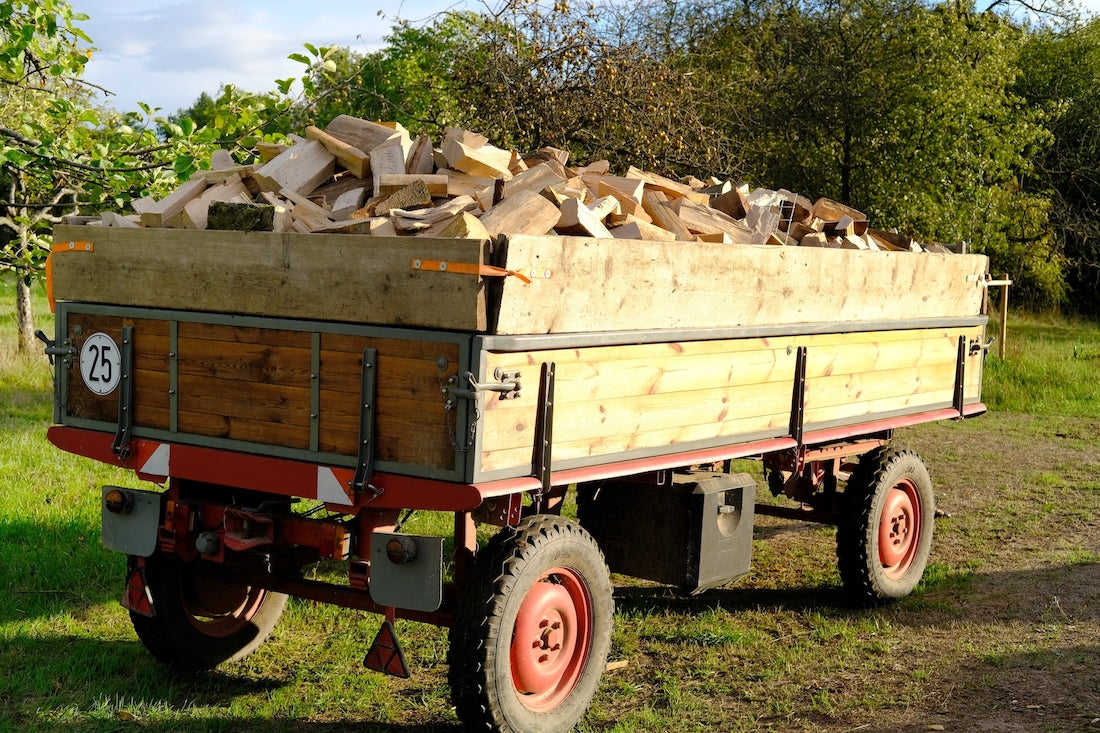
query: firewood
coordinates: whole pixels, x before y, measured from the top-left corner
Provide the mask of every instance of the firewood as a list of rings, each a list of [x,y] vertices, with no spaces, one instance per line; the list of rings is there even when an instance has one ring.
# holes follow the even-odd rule
[[[196,178],[184,183],[171,194],[148,208],[141,215],[142,224],[147,227],[162,227],[167,225],[172,219],[183,211],[184,207],[189,201],[202,193],[208,187],[204,179]]]
[[[694,241],[695,237],[691,234],[668,203],[668,199],[662,192],[654,190],[645,190],[642,202],[646,211],[652,219],[654,224],[672,233],[677,241]]]
[[[359,150],[369,154],[374,149],[389,143],[402,144],[402,133],[394,128],[348,115],[340,115],[335,118],[324,128],[324,132],[341,141]]]
[[[441,148],[450,168],[478,177],[511,179],[513,175],[510,170],[512,159],[512,153],[486,144],[478,148],[474,148],[464,144],[455,138],[448,138]]]
[[[522,191],[513,196],[505,198],[481,217],[481,222],[493,238],[501,234],[525,234],[540,235],[549,233],[560,216],[559,209],[539,194],[529,191]]]
[[[381,174],[379,178],[379,189],[377,195],[382,196],[389,196],[411,184],[415,181],[419,181],[423,183],[432,197],[444,197],[448,195],[448,179],[446,175],[438,174]]]
[[[373,196],[380,196],[381,176],[389,174],[405,174],[405,152],[398,141],[390,141],[382,145],[371,149],[369,154],[371,163],[371,171],[373,178]]]
[[[299,194],[306,194],[312,191],[325,181],[332,178],[335,170],[335,157],[325,149],[321,143],[307,140],[291,147],[255,171],[253,175],[263,191],[291,190]]]
[[[612,238],[611,234],[601,220],[603,219],[586,206],[580,200],[573,198],[567,198],[562,203],[559,219],[553,228],[560,234],[567,234],[600,238]]]
[[[371,163],[368,154],[353,145],[349,144],[314,126],[306,126],[306,137],[322,144],[329,153],[333,155],[340,164],[356,177],[362,179],[368,175]]]
[[[214,201],[225,202],[250,203],[251,197],[239,176],[234,176],[208,188],[201,194],[185,204],[181,217],[181,223],[186,228],[203,230],[207,227],[208,209]]]
[[[410,209],[416,207],[430,205],[432,198],[427,186],[423,180],[416,178],[413,182],[392,193],[374,208],[375,216],[388,216],[391,209]]]
[[[670,242],[676,240],[676,236],[671,232],[648,222],[639,219],[635,219],[610,230],[615,238]]]

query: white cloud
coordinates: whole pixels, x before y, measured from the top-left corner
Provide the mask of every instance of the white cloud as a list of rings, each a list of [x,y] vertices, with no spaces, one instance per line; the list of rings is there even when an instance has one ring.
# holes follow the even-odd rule
[[[315,6],[289,0],[147,0],[139,4],[112,0],[71,0],[74,9],[91,17],[81,24],[98,50],[86,69],[87,80],[115,94],[105,101],[120,110],[136,110],[139,100],[170,113],[191,105],[202,92],[215,93],[223,83],[256,92],[272,91],[276,79],[300,75],[304,67],[286,58],[289,54],[303,52],[303,44],[345,46],[364,53],[381,47],[395,17],[413,17],[412,11],[396,0],[369,3],[331,0]],[[415,18],[426,17],[454,5],[440,0],[431,0],[415,9]]]

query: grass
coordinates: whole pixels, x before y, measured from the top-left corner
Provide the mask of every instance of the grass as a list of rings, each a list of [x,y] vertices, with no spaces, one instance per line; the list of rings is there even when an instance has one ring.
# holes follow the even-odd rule
[[[992,413],[977,420],[920,426],[900,436],[925,456],[936,483],[939,504],[952,515],[938,522],[933,561],[915,595],[885,608],[865,610],[849,607],[838,586],[831,529],[763,518],[758,525],[752,572],[735,584],[688,599],[653,584],[616,577],[616,619],[611,660],[626,664],[607,673],[582,731],[917,730],[939,723],[950,729],[1096,730],[1100,711],[1100,451],[1096,437],[1100,428],[1100,327],[1090,324],[1024,318],[1010,323],[1008,359],[988,358],[984,392]],[[137,641],[119,604],[124,562],[99,544],[98,487],[105,483],[141,485],[133,476],[55,450],[43,437],[52,416],[51,370],[43,357],[15,355],[11,284],[0,279],[0,608],[0,730],[287,731],[291,730],[458,731],[446,684],[446,630],[400,621],[397,630],[414,671],[411,680],[383,679],[360,665],[380,619],[367,614],[293,600],[273,637],[254,656],[204,675],[175,675],[153,661]],[[39,296],[40,328],[52,329]]]

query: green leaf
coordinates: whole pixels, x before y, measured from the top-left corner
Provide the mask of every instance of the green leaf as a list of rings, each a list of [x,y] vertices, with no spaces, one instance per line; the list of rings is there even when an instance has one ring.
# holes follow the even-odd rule
[[[296,61],[303,64],[307,66],[311,66],[312,64],[311,60],[302,54],[298,53],[293,53],[286,57],[290,60]]]

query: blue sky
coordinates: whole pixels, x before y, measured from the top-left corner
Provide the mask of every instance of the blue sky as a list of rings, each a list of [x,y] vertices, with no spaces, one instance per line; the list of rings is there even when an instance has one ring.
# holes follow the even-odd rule
[[[463,0],[428,0],[424,2],[323,0],[319,2],[271,0],[69,0],[74,9],[91,17],[81,25],[97,49],[84,74],[87,80],[114,93],[102,99],[118,110],[136,110],[139,101],[172,113],[189,106],[202,92],[215,93],[221,84],[230,83],[252,92],[273,91],[275,79],[301,75],[304,67],[287,59],[288,54],[303,52],[303,44],[344,46],[364,52],[380,48],[396,17],[416,21],[463,4]]]
[[[87,68],[86,79],[114,93],[104,100],[119,110],[136,110],[139,100],[170,113],[190,106],[202,92],[215,93],[221,84],[230,83],[249,91],[264,92],[274,89],[274,79],[301,75],[302,65],[287,60],[288,54],[302,52],[304,43],[345,46],[363,52],[379,49],[397,17],[416,22],[451,8],[485,9],[502,5],[506,0],[375,0],[371,1],[323,0],[319,2],[277,0],[69,0],[73,8],[91,17],[81,25],[99,49]],[[1100,12],[1100,0],[1085,0],[1078,4],[1095,14]]]

